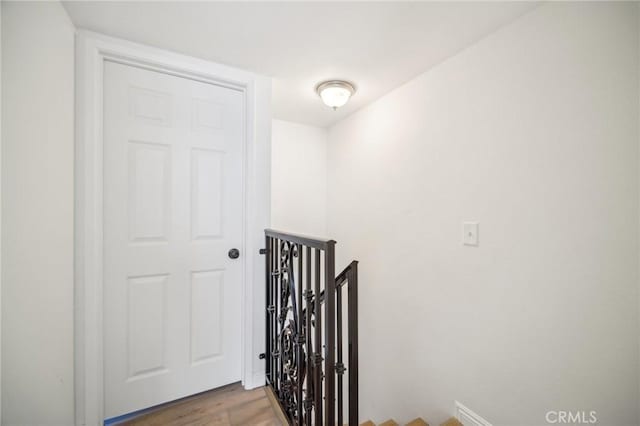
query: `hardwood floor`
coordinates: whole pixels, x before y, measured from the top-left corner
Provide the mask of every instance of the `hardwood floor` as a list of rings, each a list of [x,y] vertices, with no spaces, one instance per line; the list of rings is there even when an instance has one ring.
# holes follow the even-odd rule
[[[140,416],[118,424],[134,426],[152,426],[169,425],[184,426],[188,425],[203,426],[207,425],[232,426],[248,425],[263,426],[287,426],[286,420],[268,396],[265,388],[259,388],[248,391],[244,390],[239,382],[221,388],[206,392],[166,404]]]

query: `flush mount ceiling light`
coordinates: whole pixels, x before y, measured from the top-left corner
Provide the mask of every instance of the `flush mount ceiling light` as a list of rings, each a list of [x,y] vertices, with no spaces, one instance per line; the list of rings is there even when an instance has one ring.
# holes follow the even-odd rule
[[[337,80],[331,80],[317,84],[316,91],[324,103],[335,110],[340,107],[346,104],[350,98],[356,91],[355,86],[347,81]]]

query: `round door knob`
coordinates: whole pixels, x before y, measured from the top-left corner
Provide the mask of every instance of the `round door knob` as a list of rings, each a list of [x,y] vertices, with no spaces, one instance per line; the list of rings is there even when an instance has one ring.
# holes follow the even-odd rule
[[[234,248],[233,248],[229,250],[228,254],[229,258],[233,259],[237,259],[239,257],[240,253],[238,249]]]

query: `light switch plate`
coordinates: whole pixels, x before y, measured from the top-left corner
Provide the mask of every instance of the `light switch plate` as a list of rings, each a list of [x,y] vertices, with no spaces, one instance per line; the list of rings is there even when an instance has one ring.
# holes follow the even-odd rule
[[[464,245],[473,246],[479,246],[479,222],[463,222],[463,234],[462,241]]]

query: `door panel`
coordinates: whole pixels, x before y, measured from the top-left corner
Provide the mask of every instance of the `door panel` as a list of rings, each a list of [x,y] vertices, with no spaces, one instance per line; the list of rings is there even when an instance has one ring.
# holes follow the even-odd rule
[[[144,277],[130,277],[127,284],[128,288],[128,321],[127,339],[129,346],[127,355],[128,361],[128,379],[135,379],[140,377],[166,373],[167,338],[166,331],[166,315],[168,275],[157,275]]]
[[[224,349],[221,337],[223,333],[222,328],[224,319],[220,315],[224,305],[224,271],[213,271],[192,272],[191,279],[191,360],[191,364],[205,362],[224,354]]]
[[[106,61],[104,103],[104,226],[105,416],[111,418],[240,380],[240,344],[242,259],[232,260],[226,254],[232,246],[242,250],[243,174],[243,97],[240,91]]]
[[[223,238],[222,214],[223,208],[222,200],[223,196],[223,173],[224,153],[216,151],[200,149],[194,149],[191,153],[191,168],[192,172],[191,181],[191,206],[192,240],[198,240],[218,238]]]
[[[168,145],[157,144],[137,141],[128,141],[128,156],[129,163],[127,188],[129,197],[128,201],[129,233],[131,242],[159,241],[167,242],[170,225],[171,172],[171,152]]]

